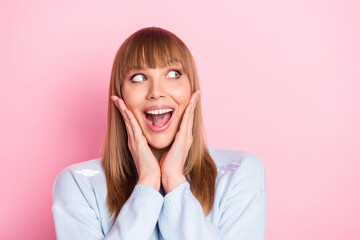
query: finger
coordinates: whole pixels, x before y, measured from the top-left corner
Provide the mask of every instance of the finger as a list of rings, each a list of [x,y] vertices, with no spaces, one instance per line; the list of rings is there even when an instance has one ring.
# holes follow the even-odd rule
[[[135,138],[139,139],[143,134],[139,124],[131,110],[128,109],[122,99],[118,100],[121,104],[121,109],[125,109],[123,110],[126,116],[127,122],[132,131],[131,133],[131,137],[135,140]]]
[[[128,118],[133,130],[136,137],[141,137],[143,134],[140,126],[133,113],[128,109],[126,109],[126,113],[128,117]]]
[[[131,140],[133,139],[133,134],[134,136],[133,130],[131,126],[131,124],[127,115],[126,112],[127,107],[122,99],[116,96],[113,96],[112,98],[115,104],[119,110],[122,115],[128,134]]]
[[[189,103],[185,111],[181,124],[180,128],[180,132],[183,132],[185,135],[187,132],[188,126],[191,110],[193,107],[194,106],[197,94],[197,92],[193,93]]]
[[[200,92],[199,90],[196,94],[195,102],[191,110],[191,111],[189,119],[188,128],[187,132],[188,136],[192,136],[192,132],[194,117],[194,112],[197,105],[198,100],[199,98]]]
[[[127,116],[126,116],[125,112],[126,106],[121,98],[117,97],[118,96],[113,96],[112,98],[116,106],[120,112],[123,118],[125,123],[128,122]]]
[[[126,106],[123,100],[121,99],[119,99],[119,103],[122,110],[124,114],[123,114],[125,117],[127,131],[129,135],[129,140],[132,142],[130,143],[134,143],[135,139],[135,132],[134,128],[131,123],[129,113],[130,111]]]

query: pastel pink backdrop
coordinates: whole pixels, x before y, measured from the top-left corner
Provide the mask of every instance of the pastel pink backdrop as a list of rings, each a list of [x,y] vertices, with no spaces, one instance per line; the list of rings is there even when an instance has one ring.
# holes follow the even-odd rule
[[[0,239],[55,239],[54,227],[51,209],[53,184],[56,176],[63,168],[71,164],[96,158],[105,133],[109,82],[112,61],[122,41],[133,32],[143,27],[158,26],[174,32],[188,45],[196,60],[200,77],[205,128],[209,145],[220,148],[250,151],[262,159],[267,172],[268,208],[268,224],[266,236],[267,240],[340,239],[360,239],[360,191],[359,187],[360,153],[360,59],[360,1],[323,1],[319,0],[295,1],[208,1],[38,1],[0,1],[1,42],[0,119],[0,152],[2,169],[0,176]]]

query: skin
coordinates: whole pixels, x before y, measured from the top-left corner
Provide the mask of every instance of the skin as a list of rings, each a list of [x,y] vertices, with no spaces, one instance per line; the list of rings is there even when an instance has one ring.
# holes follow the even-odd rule
[[[159,191],[161,182],[166,193],[168,193],[180,184],[186,181],[183,171],[184,164],[193,140],[192,135],[192,131],[194,115],[194,111],[200,91],[196,91],[190,95],[190,83],[188,77],[184,74],[179,76],[175,70],[183,72],[179,63],[175,63],[168,67],[152,69],[148,68],[129,73],[126,77],[121,86],[123,99],[113,96],[112,99],[124,118],[125,123],[128,136],[128,145],[133,157],[139,176],[138,184],[142,184],[150,186]],[[149,129],[143,117],[143,109],[149,106],[162,104],[168,105],[174,108],[171,126],[166,130],[159,133],[154,132]],[[137,74],[133,80],[129,79],[136,74]],[[132,82],[137,80],[140,82]]]

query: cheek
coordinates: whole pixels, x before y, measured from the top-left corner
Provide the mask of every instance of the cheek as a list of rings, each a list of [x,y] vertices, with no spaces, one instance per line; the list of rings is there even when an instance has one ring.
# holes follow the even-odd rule
[[[176,102],[180,105],[186,105],[189,103],[191,95],[190,92],[190,84],[189,82],[185,82],[184,84],[179,85],[175,88],[173,89],[173,93],[172,95]]]
[[[126,105],[132,112],[141,105],[143,97],[142,96],[139,92],[133,89],[129,89],[128,87],[124,86],[122,89],[122,96],[124,101]]]

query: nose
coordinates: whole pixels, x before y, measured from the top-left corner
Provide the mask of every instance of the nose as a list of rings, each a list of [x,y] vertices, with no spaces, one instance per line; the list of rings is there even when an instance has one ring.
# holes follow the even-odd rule
[[[152,78],[149,84],[148,94],[147,95],[147,99],[157,99],[166,97],[166,92],[163,85],[164,84],[161,78],[162,77]]]

